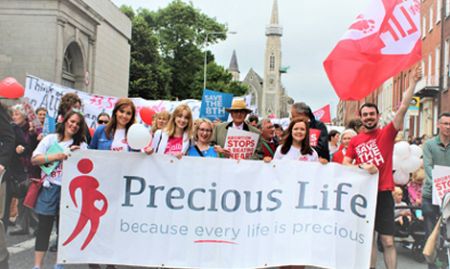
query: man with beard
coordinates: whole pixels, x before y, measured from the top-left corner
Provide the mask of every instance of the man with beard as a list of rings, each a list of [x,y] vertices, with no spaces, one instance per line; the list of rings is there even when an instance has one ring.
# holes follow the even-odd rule
[[[397,256],[394,241],[394,201],[391,193],[394,187],[392,168],[392,158],[395,138],[399,130],[402,130],[405,115],[411,101],[417,81],[421,79],[421,68],[417,67],[411,74],[409,87],[404,93],[401,104],[397,111],[393,120],[383,128],[379,128],[379,123],[380,115],[377,106],[371,103],[366,103],[361,106],[359,113],[363,126],[363,131],[352,139],[349,144],[343,163],[345,165],[353,165],[353,159],[358,167],[367,171],[373,175],[379,171],[379,177],[377,203],[375,219],[375,231],[379,233],[384,250],[384,261],[387,269],[392,269],[397,267]],[[377,255],[376,240],[373,240],[371,263],[371,268],[375,268]]]

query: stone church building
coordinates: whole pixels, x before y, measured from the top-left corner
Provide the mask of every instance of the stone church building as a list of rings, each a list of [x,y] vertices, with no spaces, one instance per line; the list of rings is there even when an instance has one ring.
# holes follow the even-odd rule
[[[1,0],[0,5],[0,79],[9,76],[15,77],[23,85],[27,74],[83,91],[105,95],[120,96],[128,96],[131,29],[131,22],[110,0]]]
[[[290,107],[293,103],[293,99],[287,95],[284,87],[281,81],[281,75],[286,72],[286,68],[282,67],[282,56],[281,45],[282,27],[279,23],[278,16],[278,7],[277,0],[274,0],[271,15],[270,23],[266,28],[265,34],[267,38],[264,59],[264,78],[259,75],[251,68],[242,82],[249,87],[249,93],[251,96],[251,105],[257,108],[256,113],[262,117],[266,117],[270,115],[274,116],[278,118],[289,117],[289,111]],[[236,54],[234,51],[228,69],[234,80],[239,80],[240,71],[238,67]]]

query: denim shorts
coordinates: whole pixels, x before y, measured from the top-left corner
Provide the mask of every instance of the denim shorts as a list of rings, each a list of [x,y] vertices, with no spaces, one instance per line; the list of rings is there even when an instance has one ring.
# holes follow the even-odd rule
[[[55,216],[59,214],[59,208],[61,191],[61,187],[58,185],[51,184],[48,188],[43,186],[41,187],[34,210],[38,214],[44,215]]]

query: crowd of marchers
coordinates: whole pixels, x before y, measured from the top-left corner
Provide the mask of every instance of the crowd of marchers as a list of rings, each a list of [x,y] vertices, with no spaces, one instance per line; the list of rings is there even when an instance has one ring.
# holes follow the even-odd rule
[[[152,137],[151,143],[141,150],[132,149],[127,142],[127,132],[136,121],[136,108],[131,99],[122,98],[117,101],[111,114],[103,113],[98,114],[95,132],[90,132],[83,115],[81,99],[74,93],[67,93],[62,97],[58,110],[55,132],[44,135],[38,132],[28,117],[26,110],[20,101],[8,106],[3,101],[0,107],[0,174],[2,181],[0,192],[0,211],[4,228],[0,226],[0,233],[7,232],[11,235],[35,235],[35,252],[34,269],[41,269],[46,251],[57,251],[57,242],[49,243],[54,224],[58,224],[62,174],[62,162],[70,157],[70,151],[85,150],[134,151],[138,154],[156,155],[161,154],[170,154],[180,159],[184,156],[193,156],[203,158],[230,158],[231,153],[225,144],[228,131],[233,128],[259,134],[256,148],[250,159],[268,162],[275,160],[293,160],[323,163],[336,162],[379,175],[379,181],[374,235],[378,234],[382,246],[386,268],[397,268],[397,262],[394,235],[395,229],[407,222],[411,213],[395,210],[395,206],[403,204],[406,196],[409,203],[422,208],[426,235],[430,234],[440,214],[439,208],[431,203],[432,178],[431,171],[434,165],[450,166],[450,112],[440,114],[437,125],[439,132],[435,137],[420,141],[423,151],[423,167],[410,175],[410,182],[401,188],[394,185],[392,161],[394,145],[401,137],[399,132],[403,126],[404,119],[416,82],[421,78],[421,70],[417,68],[410,78],[411,82],[392,121],[384,126],[380,126],[380,115],[376,104],[366,103],[359,108],[359,117],[349,122],[344,131],[329,130],[325,124],[315,118],[310,107],[304,101],[292,104],[290,124],[286,129],[267,118],[260,118],[241,100],[237,99],[225,110],[231,114],[231,122],[210,121],[204,118],[194,119],[190,107],[182,103],[171,113],[163,111],[153,115],[153,123],[148,129]],[[38,194],[35,205],[31,208],[23,204],[30,182],[37,179],[43,182]],[[4,234],[0,234],[0,268],[8,268],[8,255]],[[47,109],[38,107],[35,113],[43,126],[46,119]],[[59,163],[50,174],[44,173],[39,166]],[[65,152],[49,153],[54,144],[58,144]],[[375,267],[376,247],[373,248],[371,267]],[[96,264],[88,264],[89,268],[102,268]],[[63,264],[54,264],[56,269],[63,268]],[[290,266],[297,269],[304,266]],[[114,264],[105,268],[115,268]],[[368,151],[372,154],[362,154]]]

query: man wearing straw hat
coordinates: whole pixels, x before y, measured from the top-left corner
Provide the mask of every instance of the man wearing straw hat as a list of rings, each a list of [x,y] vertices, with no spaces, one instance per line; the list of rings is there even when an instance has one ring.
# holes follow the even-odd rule
[[[213,136],[212,141],[216,144],[215,149],[220,155],[229,158],[232,152],[224,148],[225,143],[229,127],[230,128],[234,128],[255,133],[260,134],[260,131],[256,128],[246,123],[245,119],[248,114],[252,112],[247,106],[244,100],[238,99],[233,101],[231,108],[226,108],[226,111],[230,113],[233,122],[227,122],[216,125]],[[261,151],[261,138],[259,137],[257,145],[255,152],[250,159],[261,159],[262,154]]]

